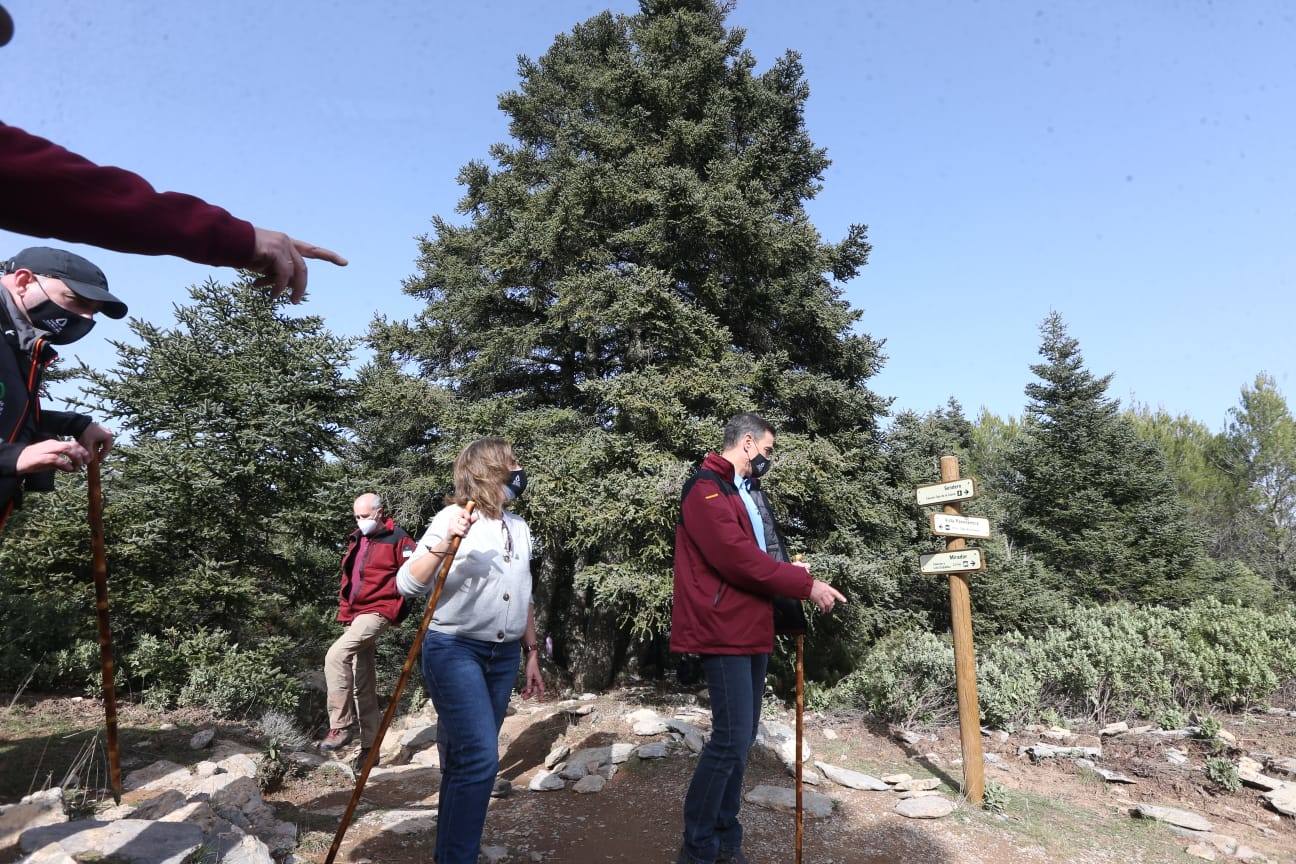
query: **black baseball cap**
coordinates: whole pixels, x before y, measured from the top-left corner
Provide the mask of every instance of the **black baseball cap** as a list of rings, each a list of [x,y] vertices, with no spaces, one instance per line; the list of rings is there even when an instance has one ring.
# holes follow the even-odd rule
[[[14,26],[12,18],[2,5],[0,7],[0,46],[6,45],[12,39],[14,32]]]
[[[6,272],[13,272],[19,269],[27,269],[38,275],[57,278],[64,282],[73,292],[82,298],[100,303],[102,312],[110,318],[121,319],[127,314],[127,306],[119,299],[109,292],[107,280],[102,270],[84,258],[68,251],[45,247],[30,247],[16,254],[5,266]]]

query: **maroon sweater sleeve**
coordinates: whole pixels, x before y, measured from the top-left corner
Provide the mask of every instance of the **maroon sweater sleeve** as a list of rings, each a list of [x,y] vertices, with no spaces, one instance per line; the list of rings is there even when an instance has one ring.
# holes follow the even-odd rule
[[[763,595],[807,599],[814,580],[806,569],[781,562],[765,553],[741,525],[732,507],[713,481],[701,478],[693,486],[682,505],[683,522],[685,530],[708,564],[726,581],[746,591]]]
[[[0,210],[0,227],[31,236],[60,239],[128,253],[177,256],[207,265],[239,267],[250,265],[254,254],[254,229],[251,224],[193,196],[171,192],[159,193],[142,177],[118,168],[100,166],[49,141],[0,123],[0,190],[4,200]]]

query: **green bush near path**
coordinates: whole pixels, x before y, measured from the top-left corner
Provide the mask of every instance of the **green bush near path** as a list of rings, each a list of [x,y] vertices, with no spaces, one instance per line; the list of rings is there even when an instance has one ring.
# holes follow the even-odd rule
[[[1037,635],[1008,634],[978,648],[978,689],[983,722],[999,729],[1034,720],[1046,711],[1101,721],[1155,716],[1186,706],[1237,711],[1263,702],[1284,682],[1296,676],[1296,609],[1289,607],[1277,613],[1224,604],[1210,598],[1180,609],[1122,604],[1074,609],[1064,622]],[[953,680],[953,650],[948,638],[919,630],[900,630],[885,635],[874,645],[857,670],[833,688],[816,693],[816,707],[864,708],[893,723],[940,722],[952,717],[956,708]]]

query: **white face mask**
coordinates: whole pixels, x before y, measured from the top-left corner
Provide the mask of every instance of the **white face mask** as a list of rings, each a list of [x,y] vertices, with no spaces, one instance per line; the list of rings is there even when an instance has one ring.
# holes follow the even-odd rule
[[[361,533],[366,536],[372,535],[379,528],[379,524],[378,520],[366,518],[357,520],[357,526]]]

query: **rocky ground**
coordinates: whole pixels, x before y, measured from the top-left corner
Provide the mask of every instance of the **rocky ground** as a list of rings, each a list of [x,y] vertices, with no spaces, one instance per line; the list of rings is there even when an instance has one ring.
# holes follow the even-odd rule
[[[1285,707],[1226,717],[1219,737],[1206,740],[1211,728],[1031,727],[1013,734],[986,730],[983,739],[992,811],[975,808],[959,797],[961,762],[957,728],[891,730],[854,715],[807,715],[805,859],[817,864],[1063,862],[1295,861],[1296,844],[1296,715]],[[89,862],[252,864],[322,862],[355,780],[346,763],[305,752],[284,753],[288,776],[277,788],[267,776],[265,745],[251,725],[217,724],[195,712],[161,715],[128,704],[121,714],[126,793],[120,806],[105,796],[101,754],[93,745],[102,710],[93,699],[26,699],[0,712],[0,864]],[[482,859],[496,862],[672,862],[678,847],[681,800],[709,726],[709,713],[697,697],[643,687],[542,703],[516,703],[501,736],[501,780],[487,820]],[[433,715],[422,710],[398,719],[384,747],[384,765],[374,772],[338,861],[392,864],[430,861],[439,780]],[[791,713],[771,706],[747,776],[746,851],[753,862],[791,862],[793,842]],[[1229,793],[1207,779],[1204,768],[1212,757],[1233,764],[1245,786]]]

